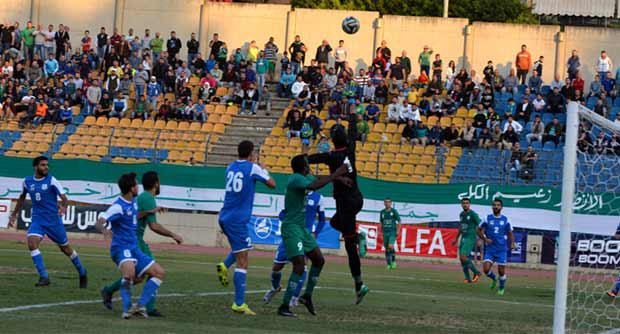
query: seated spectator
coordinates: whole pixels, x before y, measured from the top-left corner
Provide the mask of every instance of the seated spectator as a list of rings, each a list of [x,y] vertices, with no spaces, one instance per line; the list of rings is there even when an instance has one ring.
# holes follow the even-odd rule
[[[525,136],[528,143],[530,143],[533,141],[538,141],[542,142],[542,138],[544,134],[545,131],[545,127],[541,120],[540,116],[537,115],[532,125],[531,132]]]
[[[500,73],[499,69],[495,69],[491,83],[493,87],[494,91],[500,92],[504,90],[504,78]]]
[[[605,133],[604,132],[600,132],[597,138],[595,139],[593,144],[594,150],[597,154],[605,154],[607,150],[609,145],[609,141]]]
[[[488,108],[487,115],[486,114],[487,120],[486,128],[492,129],[497,125],[501,124],[501,119],[500,115],[492,108]]]
[[[310,95],[309,101],[309,105],[311,109],[322,110],[325,97],[324,97],[323,93],[320,92],[318,86],[314,86]]]
[[[613,154],[617,155],[620,154],[620,138],[618,134],[614,133],[609,141],[609,144],[607,153],[609,154]]]
[[[157,120],[161,119],[167,122],[171,117],[173,113],[171,103],[172,102],[167,99],[165,99],[155,116],[155,120]]]
[[[127,97],[130,95],[130,90],[133,83],[128,73],[125,73],[120,81],[120,84],[118,90],[121,94]]]
[[[443,117],[442,116],[442,112],[441,107],[442,103],[439,98],[439,94],[434,94],[429,104],[431,106],[430,107],[427,111],[427,116],[435,116],[439,118]]]
[[[110,113],[110,117],[124,118],[126,110],[128,109],[128,105],[127,100],[120,92],[118,92],[115,97],[112,104],[112,110]]]
[[[357,141],[361,141],[362,143],[366,143],[366,139],[370,131],[368,123],[362,116],[363,115],[357,115],[357,121],[356,123],[358,136],[357,134]]]
[[[108,93],[104,93],[99,103],[100,107],[100,112],[107,117],[109,117],[112,110],[112,100],[109,94]]]
[[[321,137],[317,145],[317,152],[320,153],[328,153],[331,149],[328,138],[323,135],[321,135]]]
[[[467,108],[472,108],[476,105],[480,103],[481,103],[482,95],[481,91],[479,86],[475,86],[472,91],[469,95],[469,103],[467,103]]]
[[[271,93],[268,86],[264,85],[262,89],[262,91],[259,98],[259,102],[258,107],[261,108],[261,107],[265,108],[266,112],[264,113],[268,116],[271,115],[272,100],[271,99]]]
[[[503,133],[501,137],[502,143],[503,148],[506,150],[510,150],[512,149],[514,145],[518,145],[519,141],[519,136],[516,131],[514,131],[513,127],[509,124],[506,129]],[[516,122],[512,123],[515,124],[519,124]]]
[[[495,107],[495,103],[494,94],[490,86],[487,86],[484,90],[481,97],[481,101],[482,105],[485,110],[489,108]]]
[[[590,84],[590,91],[588,96],[590,97],[593,96],[600,96],[602,86],[600,82],[600,77],[598,74],[594,76],[594,82],[593,80]]]
[[[34,119],[32,121],[33,125],[36,126],[40,125],[45,119],[47,115],[48,105],[41,99],[36,105],[36,110]]]
[[[557,87],[559,92],[565,84],[566,83],[562,80],[561,79],[560,74],[556,74],[554,80],[550,83],[550,87],[552,90]]]
[[[191,107],[194,121],[198,121],[202,124],[207,121],[208,117],[206,110],[206,107],[203,100],[199,98],[197,103],[196,103]]]
[[[476,70],[472,69],[471,69],[470,73],[470,77],[473,84],[479,87],[482,82],[482,78],[477,74]]]
[[[457,146],[471,148],[476,144],[476,129],[473,125],[472,121],[471,120],[467,120],[466,125],[463,129],[459,138],[456,144]]]
[[[250,111],[250,115],[256,115],[256,111],[258,104],[259,96],[259,92],[255,88],[255,83],[250,83],[249,88],[244,91],[244,95],[243,100],[241,106],[241,114],[245,114],[245,111],[249,103]],[[298,96],[296,103],[299,101],[301,106],[302,104],[304,108],[308,104],[309,100],[309,96],[304,98],[302,95],[308,95],[308,89],[306,85],[303,92]]]
[[[289,98],[291,95],[291,88],[296,79],[295,80],[295,75],[291,73],[291,69],[290,68],[285,71],[280,78],[277,92],[279,97],[284,98]]]
[[[519,82],[518,78],[515,73],[516,73],[514,68],[511,68],[509,75],[505,78],[504,83],[504,88],[501,90],[504,92],[511,93],[514,95],[518,92],[518,88]]]
[[[305,86],[307,86],[307,84],[303,81],[303,77],[301,75],[297,75],[296,80],[291,86],[291,94],[293,98],[295,98],[303,91]]]
[[[349,109],[350,109],[347,97],[343,96],[340,100],[332,104],[328,109],[329,119],[338,119],[342,117],[347,117],[345,116],[349,114]]]
[[[593,153],[592,146],[593,141],[591,132],[589,124],[585,121],[582,121],[579,126],[578,133],[578,141],[577,145],[579,151],[584,152]]]
[[[401,106],[398,104],[398,100],[397,96],[392,98],[392,103],[389,104],[387,108],[387,113],[386,122],[389,123],[401,123],[402,120],[400,116],[401,114],[400,110]]]
[[[444,131],[442,135],[444,143],[450,146],[455,146],[458,140],[460,133],[459,135],[459,130],[453,122],[449,127],[445,128]]]
[[[538,74],[538,73],[535,69],[532,73],[532,75],[528,80],[528,86],[531,90],[532,92],[537,93],[541,91],[542,85],[543,84],[542,80]]]
[[[308,85],[304,85],[302,89],[302,91],[295,95],[294,100],[295,98],[294,103],[296,107],[300,107],[305,108],[310,102],[310,94],[309,87]]]
[[[554,117],[553,121],[545,126],[545,130],[542,141],[543,146],[547,141],[553,141],[556,147],[558,146],[560,139],[563,134],[563,126],[559,123],[559,119],[556,117]]]
[[[586,101],[582,94],[582,92],[578,90],[576,90],[574,96],[573,101],[574,101],[584,106],[586,105]]]
[[[65,100],[59,114],[60,118],[60,122],[61,122],[65,124],[69,124],[72,122],[73,112],[72,108],[70,105],[68,100]]]
[[[134,106],[134,110],[131,115],[131,120],[139,118],[145,121],[148,117],[148,113],[146,111],[147,106],[145,96],[144,98],[144,95],[139,97],[139,99],[135,102]]]
[[[440,95],[442,92],[443,88],[440,80],[437,76],[433,76],[432,79],[427,88],[427,91],[422,95],[428,97],[435,95],[435,94]]]
[[[313,132],[312,134],[312,138],[315,139],[318,134],[322,131],[323,123],[323,121],[318,117],[315,109],[311,109],[309,113],[309,114],[304,121],[309,124],[309,125]]]
[[[526,87],[524,93],[523,97],[527,98],[529,103],[532,103],[536,98],[536,94],[528,87]]]
[[[365,111],[365,115],[364,120],[369,121],[375,123],[380,120],[379,119],[380,110],[378,106],[375,104],[374,100],[371,100],[369,104],[366,106]]]
[[[564,96],[562,96],[559,92],[558,88],[554,88],[552,92],[547,98],[547,106],[546,111],[554,114],[563,113],[564,111],[564,107],[565,101]]]
[[[365,117],[366,113],[366,109],[364,105],[362,105],[362,103],[360,99],[355,99],[354,102],[355,103],[351,106],[356,114],[361,115]]]
[[[508,128],[512,128],[518,137],[522,131],[523,129],[523,127],[519,122],[515,121],[514,120],[512,116],[508,116],[508,119],[504,126],[503,132],[505,133],[508,129]]]
[[[383,80],[381,80],[377,85],[375,89],[375,93],[374,97],[377,104],[385,105],[388,95],[388,89]]]
[[[457,110],[457,105],[450,95],[448,95],[444,100],[441,105],[442,116],[451,116],[455,114]]]
[[[417,132],[414,120],[412,119],[408,119],[410,120],[407,120],[406,124],[402,131],[401,136],[401,144],[410,143],[408,144],[413,144],[415,139],[417,138]]]
[[[546,103],[544,99],[543,98],[542,94],[538,93],[535,100],[534,101],[533,100],[531,105],[533,109],[533,111],[538,113],[541,114],[545,111],[546,107]],[[528,113],[528,117],[523,119],[525,121],[529,121],[529,115]],[[519,114],[517,116],[517,120],[519,120],[522,118],[518,118]]]
[[[596,103],[595,107],[594,107],[593,111],[599,115],[604,117],[607,118],[607,109],[604,105],[603,103],[603,99],[599,98]]]
[[[423,69],[417,79],[416,87],[419,88],[426,88],[429,82],[429,79],[427,73]]]
[[[520,146],[519,142],[517,142],[508,150],[512,150],[511,155],[508,165],[508,169],[511,171],[518,172],[521,170],[521,162],[524,155],[520,150]]]
[[[488,149],[494,147],[495,144],[494,144],[492,136],[488,128],[483,128],[480,132],[479,136],[478,137],[478,147]]]
[[[502,133],[501,128],[499,124],[498,124],[493,127],[491,133],[490,131],[492,144],[496,146],[500,149],[502,148]]]
[[[295,137],[300,137],[303,124],[303,120],[299,111],[295,110],[292,115],[292,119],[290,121],[288,125],[289,131],[287,132],[287,136],[288,138]]]
[[[487,116],[484,111],[483,106],[482,104],[478,104],[477,107],[476,114],[474,115],[473,122],[473,126],[480,129],[488,127],[487,126]]]
[[[330,137],[333,138],[336,133],[339,132],[344,131],[346,134],[346,130],[343,124],[342,125],[343,119],[344,118],[337,118],[336,120],[336,124],[335,124],[329,129]]]
[[[604,92],[606,92],[608,96],[613,97],[615,97],[617,94],[615,87],[616,87],[616,81],[612,76],[611,72],[607,72],[606,76],[601,80],[601,84]]]
[[[510,115],[516,115],[517,106],[513,98],[512,97],[508,99],[508,103],[506,107],[505,114],[506,118],[507,117]]]
[[[428,145],[433,145],[438,146],[442,144],[443,140],[443,129],[439,120],[437,120],[436,124],[432,127],[428,133]]]
[[[47,111],[47,115],[45,117],[44,122],[47,122],[55,124],[60,122],[60,105],[58,101],[56,100],[52,100],[51,105],[48,109]]]
[[[425,124],[424,125],[422,121],[418,121],[416,129],[416,138],[413,139],[413,144],[416,145],[421,144],[424,148],[427,144],[427,141],[428,129]]]

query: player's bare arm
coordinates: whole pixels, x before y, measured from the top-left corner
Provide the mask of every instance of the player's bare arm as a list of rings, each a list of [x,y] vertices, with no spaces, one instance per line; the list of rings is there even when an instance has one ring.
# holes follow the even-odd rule
[[[318,176],[314,182],[307,186],[308,191],[309,190],[316,190],[321,188],[333,181],[338,177],[339,177],[347,173],[347,168],[345,165],[341,165],[335,172],[328,176]]]
[[[67,194],[62,194],[61,196],[60,194],[61,202],[59,206],[59,215],[63,217],[66,212],[66,210],[68,206],[68,197],[65,195]]]
[[[508,233],[508,237],[510,244],[510,249],[512,250],[516,249],[516,246],[514,236],[512,231],[509,231]]]
[[[457,232],[457,235],[453,241],[452,244],[454,246],[458,245],[460,234],[461,236],[461,229],[459,228]]]
[[[485,234],[484,229],[483,229],[479,227],[478,226],[477,233],[480,238],[480,239],[484,240],[487,245],[491,244],[492,242],[492,240],[488,238],[487,237]]]
[[[107,223],[106,219],[102,218],[99,218],[95,227],[97,231],[104,235],[104,237],[106,240],[110,240],[112,237],[112,231],[106,228],[105,226]]]
[[[149,223],[149,228],[154,232],[159,235],[171,238],[178,244],[180,244],[183,242],[183,238],[179,235],[169,230],[162,225],[157,222],[153,222]]]

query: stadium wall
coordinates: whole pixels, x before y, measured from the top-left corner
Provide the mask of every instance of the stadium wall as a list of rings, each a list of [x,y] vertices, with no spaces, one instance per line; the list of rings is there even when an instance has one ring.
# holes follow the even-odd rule
[[[566,40],[565,47],[565,52],[568,58],[574,48],[578,50],[582,66],[583,78],[588,79],[593,78],[595,73],[595,66],[602,50],[606,50],[613,63],[612,75],[615,77],[615,72],[620,64],[620,44],[616,41],[620,40],[620,30],[616,29],[587,27],[574,27],[566,26],[565,31]],[[566,58],[562,65],[564,69],[563,73],[565,73],[566,63]]]

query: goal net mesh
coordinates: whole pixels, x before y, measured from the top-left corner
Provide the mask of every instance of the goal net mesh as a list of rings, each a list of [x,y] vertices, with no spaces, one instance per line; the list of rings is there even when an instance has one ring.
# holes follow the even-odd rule
[[[620,257],[620,241],[613,238],[620,219],[620,139],[620,124],[609,121],[610,115],[600,115],[580,105],[579,110],[579,130],[578,134],[573,223],[571,243],[571,256],[568,286],[566,333],[620,333],[620,301],[609,296],[607,292],[613,290],[619,277]]]

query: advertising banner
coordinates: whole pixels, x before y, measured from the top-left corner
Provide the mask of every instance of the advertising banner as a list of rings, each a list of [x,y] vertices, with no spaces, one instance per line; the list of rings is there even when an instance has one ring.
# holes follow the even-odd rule
[[[8,226],[10,214],[11,202],[10,200],[0,200],[0,228],[7,228]]]
[[[395,243],[395,250],[398,255],[405,256],[439,257],[444,258],[456,258],[458,250],[456,246],[453,246],[453,242],[456,238],[458,231],[457,229],[439,228],[427,228],[414,225],[401,224],[399,233]],[[385,249],[383,243],[383,237],[379,224],[372,224],[360,223],[358,226],[358,231],[367,233],[367,245],[369,253],[383,253]]]
[[[279,245],[282,239],[281,236],[281,223],[278,218],[264,217],[259,217],[253,216],[248,224],[249,234],[254,244]],[[320,248],[339,249],[340,245],[339,239],[340,237],[340,233],[332,228],[327,222],[316,240]]]
[[[508,262],[517,263],[526,263],[527,238],[528,232],[513,232],[516,248],[512,250],[509,254]]]
[[[95,225],[99,217],[109,206],[103,205],[97,205],[79,206],[69,205],[64,216],[60,217],[64,225],[67,232],[98,233],[95,228]],[[21,211],[18,216],[17,224],[19,229],[27,230],[31,223],[32,211],[31,213],[32,206],[30,201],[26,201],[23,206]]]

